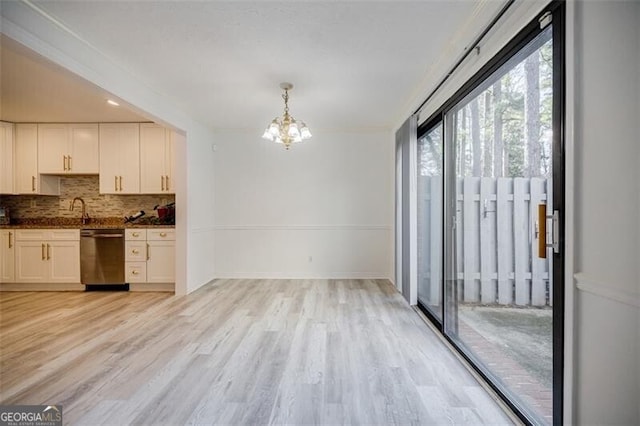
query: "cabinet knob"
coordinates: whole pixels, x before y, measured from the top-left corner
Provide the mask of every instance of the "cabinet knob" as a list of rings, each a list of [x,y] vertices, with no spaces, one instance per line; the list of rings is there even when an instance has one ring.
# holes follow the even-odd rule
[[[138,237],[139,235],[139,233],[137,232],[133,232],[132,235],[134,237]]]
[[[165,237],[168,235],[164,232],[162,232],[158,235],[160,235],[160,237]]]
[[[134,269],[131,273],[133,274],[131,275],[138,275],[139,273],[139,271],[135,270]]]
[[[132,253],[134,254],[138,254],[139,252],[140,251],[136,249],[132,249]]]

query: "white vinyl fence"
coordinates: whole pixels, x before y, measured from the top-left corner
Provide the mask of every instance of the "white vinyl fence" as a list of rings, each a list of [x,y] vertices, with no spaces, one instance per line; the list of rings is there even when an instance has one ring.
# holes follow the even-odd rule
[[[551,256],[543,260],[537,256],[538,239],[537,232],[537,204],[547,204],[548,213],[552,211],[551,181],[543,178],[490,178],[469,177],[457,180],[456,267],[459,302],[543,307],[552,305],[550,282]],[[434,301],[439,300],[441,274],[442,197],[442,177],[419,177],[419,199],[418,237],[423,238],[418,245],[418,256],[419,298]]]

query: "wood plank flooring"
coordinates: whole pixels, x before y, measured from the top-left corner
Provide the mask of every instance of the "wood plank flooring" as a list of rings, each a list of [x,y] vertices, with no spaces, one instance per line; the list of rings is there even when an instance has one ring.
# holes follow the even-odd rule
[[[387,281],[379,280],[218,280],[187,296],[144,293],[44,293],[0,293],[0,404],[62,404],[66,424],[292,424],[510,424],[510,420]]]

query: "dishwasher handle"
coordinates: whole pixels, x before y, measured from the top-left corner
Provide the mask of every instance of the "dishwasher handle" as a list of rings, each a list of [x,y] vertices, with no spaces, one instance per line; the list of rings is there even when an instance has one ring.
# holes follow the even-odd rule
[[[86,231],[82,230],[80,235],[82,236],[80,237],[99,238],[124,238],[124,232],[120,231],[120,232],[107,233],[90,231]]]

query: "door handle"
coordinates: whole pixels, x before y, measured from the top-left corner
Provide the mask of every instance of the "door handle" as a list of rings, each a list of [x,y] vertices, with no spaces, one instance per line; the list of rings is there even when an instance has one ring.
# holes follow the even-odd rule
[[[32,192],[35,192],[36,190],[36,177],[34,176],[32,176]]]
[[[122,176],[119,176],[119,190],[122,191]]]
[[[48,261],[50,258],[50,245],[48,244],[46,244],[47,248],[47,255],[46,257]]]
[[[118,191],[118,177],[116,176],[114,176],[114,191]]]
[[[169,176],[167,176],[169,175],[165,176],[165,188],[168,192],[170,190],[169,183]]]
[[[547,257],[546,228],[546,221],[547,217],[546,210],[546,204],[539,204],[538,207],[538,257],[541,258],[546,259]]]
[[[41,254],[42,260],[45,260],[45,244],[41,244]]]
[[[65,156],[63,156],[63,170],[65,170],[66,172],[67,168],[66,161],[67,157]]]
[[[150,247],[148,243],[146,245],[146,260],[148,261],[150,259],[150,255],[149,250],[150,252]]]
[[[538,211],[537,235],[538,239],[538,257],[543,259],[547,258],[547,248],[552,248],[554,253],[560,253],[560,223],[559,212],[558,210],[554,210],[552,215],[547,215],[547,208],[546,204],[538,204]],[[547,219],[552,219],[552,243],[547,243]]]
[[[12,236],[12,232],[9,232],[8,235],[8,248],[10,249],[12,248],[12,244],[11,240]]]
[[[67,163],[69,172],[70,171],[72,170],[72,157],[70,156],[66,157],[68,158]]]
[[[161,176],[161,190],[164,191],[165,189],[165,183],[164,185],[165,177],[163,176]]]

